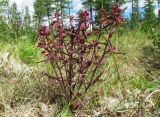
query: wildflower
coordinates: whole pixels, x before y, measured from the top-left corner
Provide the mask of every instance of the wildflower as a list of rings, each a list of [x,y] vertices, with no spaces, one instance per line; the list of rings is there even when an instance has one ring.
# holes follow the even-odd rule
[[[45,26],[42,26],[39,31],[39,35],[42,37],[45,37],[50,35],[50,29]]]
[[[122,24],[124,20],[125,19],[121,16],[117,18],[117,24]]]
[[[79,19],[83,20],[88,21],[90,20],[89,15],[90,14],[86,11],[84,11],[79,15]]]
[[[120,9],[119,5],[115,5],[112,9],[112,13],[116,16],[121,14],[122,10]]]

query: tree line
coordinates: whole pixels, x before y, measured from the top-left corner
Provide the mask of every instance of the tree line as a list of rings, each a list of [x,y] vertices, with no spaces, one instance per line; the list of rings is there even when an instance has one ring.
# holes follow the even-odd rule
[[[14,38],[18,38],[24,35],[29,36],[31,37],[29,38],[34,38],[36,41],[38,28],[40,27],[44,19],[44,17],[46,18],[49,25],[53,17],[53,13],[57,12],[57,11],[61,13],[63,18],[66,18],[70,16],[72,12],[73,6],[73,0],[35,0],[34,3],[34,13],[32,17],[30,14],[29,9],[27,6],[20,12],[17,7],[16,3],[11,4],[10,6],[8,0],[0,0],[0,29],[1,35],[0,33],[0,38],[4,38],[4,34],[6,38],[10,38],[10,37]],[[88,10],[90,14],[90,18],[98,22],[98,12],[100,9],[104,9],[107,11],[111,10],[112,6],[115,4],[122,5],[128,2],[131,2],[132,6],[131,20],[125,20],[127,21],[127,25],[129,25],[129,28],[134,28],[140,26],[142,27],[142,30],[147,31],[145,32],[150,31],[151,28],[156,25],[156,24],[160,18],[160,9],[159,12],[159,17],[157,17],[154,13],[154,7],[155,7],[152,0],[145,0],[145,4],[144,8],[145,10],[143,16],[141,15],[139,5],[139,0],[127,0],[129,1],[123,0],[82,0],[82,4],[84,8]],[[160,8],[160,0],[157,0],[158,5]]]

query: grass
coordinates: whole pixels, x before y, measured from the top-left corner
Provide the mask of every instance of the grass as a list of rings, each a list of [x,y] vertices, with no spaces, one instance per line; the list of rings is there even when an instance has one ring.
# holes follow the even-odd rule
[[[23,40],[22,41],[18,43],[17,49],[17,53],[19,58],[23,63],[28,64],[32,64],[32,65],[37,63],[38,61],[39,63],[40,53],[40,52],[36,45],[37,44],[32,43],[31,41]]]
[[[139,30],[132,31],[127,31],[123,34],[114,38],[114,44],[117,48],[119,52],[126,53],[124,54],[112,55],[107,63],[104,68],[108,71],[103,76],[104,81],[98,84],[89,91],[86,95],[86,99],[83,100],[83,109],[75,111],[75,115],[80,112],[84,115],[90,115],[95,116],[96,112],[106,113],[109,108],[112,112],[111,115],[115,114],[120,110],[125,108],[125,113],[121,112],[122,116],[132,116],[130,115],[136,116],[135,113],[140,110],[136,109],[127,110],[127,104],[130,105],[129,101],[135,103],[129,107],[137,108],[141,97],[145,98],[152,91],[156,90],[160,88],[160,82],[157,80],[159,79],[155,74],[151,74],[146,68],[147,61],[144,61],[148,58],[145,54],[144,48],[152,44],[152,42],[147,35]],[[0,116],[5,117],[10,117],[15,116],[19,117],[24,115],[32,117],[48,116],[49,117],[57,116],[64,117],[72,117],[73,115],[67,107],[62,110],[57,105],[57,101],[56,94],[60,89],[55,90],[56,84],[49,80],[41,74],[41,71],[49,71],[49,66],[43,67],[46,65],[42,64],[36,66],[36,62],[43,59],[40,54],[40,51],[36,49],[36,44],[26,40],[26,36],[25,39],[21,39],[18,43],[14,45],[17,51],[12,51],[10,45],[0,41],[0,45],[5,45],[4,47],[9,49],[5,50],[13,53],[14,57],[20,59],[22,63],[28,64],[30,66],[34,66],[38,68],[38,71],[37,69],[26,72],[25,70],[20,73],[16,73],[13,71],[8,71],[3,68],[7,66],[1,66],[0,73],[4,80],[0,76]],[[118,105],[114,107],[110,108],[106,107],[107,103],[109,99],[120,101]],[[159,101],[156,101],[160,98],[154,100],[155,107],[159,107]],[[143,107],[149,107],[151,103],[147,105],[143,104]],[[154,114],[154,111],[149,110],[149,114]],[[54,88],[47,89],[51,86]],[[3,48],[2,46],[0,50],[1,52]],[[147,78],[149,77],[153,77],[153,79]],[[146,117],[148,113],[146,111]],[[150,68],[151,70],[154,68]]]

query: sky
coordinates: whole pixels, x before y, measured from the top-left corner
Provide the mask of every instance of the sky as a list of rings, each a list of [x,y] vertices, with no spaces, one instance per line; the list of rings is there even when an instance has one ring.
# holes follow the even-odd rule
[[[10,0],[10,4],[11,3],[15,2],[17,4],[18,8],[20,11],[26,6],[28,6],[30,13],[33,14],[34,12],[33,4],[34,0]],[[71,12],[73,16],[74,15],[83,7],[81,3],[81,0],[73,0],[72,6],[73,8]],[[131,2],[129,2],[125,4],[121,7],[124,8],[128,8],[126,9],[124,14],[126,18],[129,18],[130,17],[130,13],[132,12],[131,6]],[[141,9],[140,8],[140,12],[143,12],[144,11],[143,6],[144,8],[144,1],[146,0],[139,0],[139,5]],[[155,11],[154,11],[157,16],[158,13],[158,4],[155,2],[154,1],[155,7]]]
[[[130,18],[130,14],[132,13],[132,3],[130,2],[127,3],[122,6],[122,8],[128,8],[126,9],[124,14],[126,18]],[[144,5],[145,1],[146,0],[139,0],[139,4],[140,12],[144,12],[144,8],[143,8],[145,4]],[[155,8],[154,12],[157,16],[158,14],[158,5],[156,1],[154,0],[154,4]]]
[[[20,11],[24,8],[26,7],[24,6],[28,6],[30,12],[32,15],[34,11],[33,4],[34,0],[10,0],[10,4],[12,4],[14,1],[16,3],[18,8]],[[75,15],[81,8],[82,10],[82,7],[81,0],[73,0],[72,7],[73,7],[72,11],[72,15]]]
[[[19,10],[20,11],[24,8],[26,7],[24,6],[28,6],[30,13],[33,14],[34,12],[33,4],[34,0],[9,0],[11,5],[14,1],[16,3]]]

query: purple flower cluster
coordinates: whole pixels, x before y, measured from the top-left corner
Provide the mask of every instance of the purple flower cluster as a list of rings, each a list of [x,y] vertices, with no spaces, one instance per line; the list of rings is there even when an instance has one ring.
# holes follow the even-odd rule
[[[122,10],[116,5],[112,10],[112,12],[108,13],[104,10],[101,10],[100,13],[101,20],[99,28],[93,28],[93,30],[89,32],[88,29],[92,22],[89,14],[86,10],[79,14],[78,20],[73,17],[70,17],[70,24],[68,28],[65,28],[60,13],[55,13],[54,20],[51,24],[51,29],[44,26],[40,28],[39,33],[40,36],[39,39],[38,47],[42,48],[42,54],[46,57],[46,61],[51,62],[54,67],[54,73],[52,77],[57,81],[62,88],[66,99],[69,101],[73,101],[77,95],[75,94],[81,94],[87,92],[88,89],[96,83],[100,81],[100,78],[104,71],[101,68],[102,64],[104,64],[110,52],[115,52],[116,48],[112,47],[111,40],[113,33],[113,29],[123,23]],[[105,35],[107,32],[109,36],[105,37]],[[77,26],[72,25],[76,22]]]

